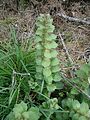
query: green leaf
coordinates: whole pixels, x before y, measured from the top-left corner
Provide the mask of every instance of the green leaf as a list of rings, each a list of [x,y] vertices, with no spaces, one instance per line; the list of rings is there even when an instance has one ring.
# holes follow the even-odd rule
[[[90,118],[90,109],[87,113],[87,117]]]
[[[54,66],[59,65],[59,61],[58,58],[53,58],[51,61],[51,66]]]
[[[52,50],[51,53],[51,57],[53,58],[57,57],[58,53],[56,50]]]
[[[47,67],[50,66],[50,59],[44,58],[43,62],[42,60],[42,65],[43,67]]]
[[[50,68],[45,68],[43,71],[43,75],[46,77],[50,76],[51,75],[51,71]]]
[[[80,108],[80,103],[76,100],[74,100],[73,105],[73,109],[75,110],[79,110]]]
[[[13,112],[17,113],[15,112],[20,113],[21,113],[27,110],[27,104],[22,101],[20,104],[16,104],[14,108],[13,107]]]
[[[52,41],[50,45],[52,49],[53,48],[57,48],[58,44],[54,41]]]
[[[77,76],[83,79],[88,79],[88,77],[86,73],[82,70],[77,70],[76,73]]]
[[[60,74],[61,73],[55,73],[54,77],[54,81],[57,82],[61,80],[62,80],[62,78]]]
[[[82,102],[80,106],[80,112],[81,114],[85,114],[89,111],[89,107],[87,103],[83,102]]]
[[[51,24],[49,24],[48,28],[47,26],[47,30],[48,34],[50,31],[52,33],[54,30],[55,28],[56,27]]]
[[[42,36],[43,34],[43,32],[41,30],[37,29],[35,34],[38,36]]]
[[[42,50],[43,49],[40,43],[37,43],[36,46],[37,51],[38,50]]]
[[[46,58],[51,58],[51,54],[49,50],[45,50],[44,55]]]
[[[42,14],[40,14],[40,15],[37,19],[36,25],[39,26],[43,23],[45,16]]]
[[[22,101],[20,104],[25,112],[26,110],[27,112],[27,104]]]
[[[45,43],[45,45],[44,45],[46,49],[51,49],[51,45],[50,44],[52,43]]]
[[[50,93],[51,92],[55,91],[56,87],[54,84],[51,84],[47,85],[47,89]]]
[[[43,41],[41,40],[43,39],[39,36],[35,36],[35,39],[36,43],[39,42]]]
[[[79,118],[79,114],[77,113],[73,115],[72,120],[78,120]]]
[[[64,83],[56,81],[55,80],[56,83],[55,84],[56,88],[60,90],[61,89],[63,89],[64,85]]]
[[[58,66],[53,66],[51,69],[53,73],[59,72],[60,70],[60,66],[56,65]]]
[[[43,75],[40,73],[36,73],[35,78],[38,79],[42,80],[43,79]]]
[[[78,94],[78,91],[74,88],[71,89],[71,94],[76,95]]]
[[[49,25],[53,23],[53,20],[49,14],[47,21],[48,26]]]
[[[51,41],[56,40],[57,36],[54,34],[50,34],[52,35],[48,34],[46,37],[47,42],[48,41]]]
[[[45,48],[49,49],[53,49],[57,47],[59,45],[54,41],[53,40],[50,44],[49,42],[44,45],[45,47]]]
[[[77,120],[87,120],[87,118],[83,116],[82,116]]]
[[[22,115],[24,118],[24,119],[28,120],[29,118],[29,112],[26,112],[22,113]]]
[[[21,119],[21,115],[22,114],[18,113],[18,111],[15,111],[14,114],[15,120],[20,119]]]
[[[40,116],[40,113],[38,108],[36,107],[31,107],[28,112],[29,114],[29,119],[32,120],[39,120]]]
[[[37,57],[36,62],[37,65],[41,65],[42,63],[42,58],[41,57]]]
[[[46,27],[42,25],[40,25],[37,30],[40,31],[46,30],[45,29]]]
[[[66,102],[67,106],[71,109],[73,106],[73,99],[69,98],[68,99]]]
[[[63,113],[63,117],[62,115],[63,120],[69,120],[69,116],[68,113]]]
[[[42,73],[43,67],[38,65],[37,67],[36,65],[36,72]]]
[[[42,50],[36,50],[36,54],[37,58],[39,55],[41,58],[42,54]]]
[[[81,83],[80,82],[80,78],[76,78],[78,77],[72,79],[70,80],[77,84]]]
[[[55,116],[53,120],[63,120],[62,114],[57,112],[56,113],[56,119]]]
[[[90,66],[87,64],[83,64],[80,69],[85,72],[88,77],[88,73],[90,72]]]
[[[47,77],[46,76],[45,80],[47,84],[52,84],[53,78],[51,75]]]
[[[72,118],[75,113],[76,112],[72,110],[69,115],[69,117],[71,117]]]

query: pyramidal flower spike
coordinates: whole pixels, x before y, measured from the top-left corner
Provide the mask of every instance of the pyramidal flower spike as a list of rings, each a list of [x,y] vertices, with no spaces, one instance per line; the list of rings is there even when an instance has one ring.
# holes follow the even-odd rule
[[[56,89],[56,85],[55,87],[54,82],[60,81],[60,70],[59,61],[57,57],[58,53],[56,49],[58,45],[55,41],[57,37],[54,33],[53,35],[54,28],[55,29],[54,25],[52,25],[53,21],[53,20],[49,14],[41,14],[37,19],[37,20],[36,24],[37,28],[35,36],[36,48],[35,46],[36,50],[36,78],[37,82],[39,79],[40,81],[44,80],[46,85],[46,87],[48,91],[48,92],[52,92]]]

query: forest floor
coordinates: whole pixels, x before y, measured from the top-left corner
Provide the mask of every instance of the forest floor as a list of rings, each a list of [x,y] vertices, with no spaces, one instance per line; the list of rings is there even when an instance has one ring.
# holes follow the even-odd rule
[[[7,41],[10,37],[10,28],[12,25],[16,29],[17,37],[18,39],[22,41],[27,39],[34,35],[35,22],[38,15],[39,16],[40,13],[47,13],[52,15],[52,17],[54,20],[53,24],[54,24],[56,28],[55,33],[58,35],[57,40],[60,42],[58,50],[60,51],[59,53],[60,59],[64,65],[65,68],[65,62],[67,57],[67,53],[65,51],[65,47],[68,52],[69,56],[71,60],[70,62],[74,63],[74,65],[79,65],[85,62],[85,57],[89,57],[84,55],[85,51],[89,46],[90,48],[90,25],[78,23],[79,22],[71,22],[68,20],[66,20],[61,17],[57,16],[58,13],[62,13],[65,15],[76,18],[84,20],[90,22],[90,2],[83,2],[85,1],[79,2],[73,2],[69,4],[71,5],[63,4],[57,0],[50,0],[44,4],[41,2],[33,2],[33,4],[29,4],[25,9],[21,8],[18,9],[20,10],[17,10],[15,4],[11,4],[7,3],[3,4],[3,3],[0,5],[1,7],[0,13],[1,11],[0,18],[0,42]],[[61,35],[63,41],[65,46],[62,45],[62,42],[60,36]]]

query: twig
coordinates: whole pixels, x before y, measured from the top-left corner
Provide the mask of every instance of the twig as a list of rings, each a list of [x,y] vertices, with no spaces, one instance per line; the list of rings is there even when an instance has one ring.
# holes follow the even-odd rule
[[[64,77],[63,73],[62,76],[64,79],[63,80],[67,82],[68,82],[74,89],[75,87],[78,92],[84,94],[90,101],[90,95],[89,95],[86,93],[81,89],[80,90],[80,86],[79,88],[75,83],[71,82],[68,78],[67,80],[66,77]]]
[[[63,46],[65,50],[69,60],[73,66],[73,61],[70,56],[65,44],[60,32],[59,31],[59,36],[61,40]]]
[[[15,75],[26,76],[31,74],[29,73],[18,73],[14,71],[13,70],[13,74]]]
[[[57,13],[56,15],[70,21],[74,21],[80,23],[90,25],[90,21],[86,21],[78,18],[72,17],[70,17],[61,13]]]

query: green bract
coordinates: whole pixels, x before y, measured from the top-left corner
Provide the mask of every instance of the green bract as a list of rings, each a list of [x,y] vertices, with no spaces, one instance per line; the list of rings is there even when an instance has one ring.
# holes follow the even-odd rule
[[[36,51],[36,77],[37,81],[41,79],[41,84],[44,79],[45,83],[44,85],[46,85],[45,88],[47,88],[48,92],[50,93],[56,89],[56,86],[52,83],[55,82],[59,81],[61,80],[61,76],[59,74],[60,69],[59,65],[59,61],[57,57],[58,53],[56,50],[56,48],[58,45],[55,41],[57,36],[53,34],[53,32],[55,28],[52,24],[53,20],[51,18],[49,14],[44,14],[46,15],[41,14],[37,19],[36,25],[37,27],[35,38],[36,46],[35,45]]]

